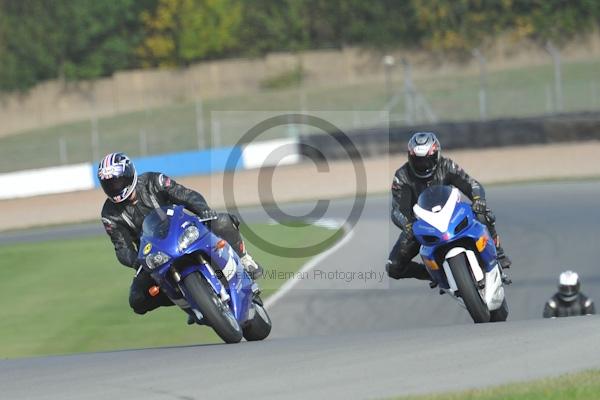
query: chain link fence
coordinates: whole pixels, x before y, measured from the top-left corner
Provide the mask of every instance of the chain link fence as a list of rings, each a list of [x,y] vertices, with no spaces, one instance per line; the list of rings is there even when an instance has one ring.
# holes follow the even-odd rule
[[[548,64],[516,69],[490,70],[483,55],[476,50],[472,53],[479,66],[479,73],[451,74],[440,72],[418,79],[413,78],[414,67],[404,60],[394,60],[392,56],[383,57],[384,79],[336,87],[335,82],[319,87],[297,87],[248,95],[180,103],[169,106],[122,114],[114,117],[97,118],[91,113],[78,122],[40,129],[0,138],[0,172],[96,161],[105,153],[122,150],[133,157],[225,146],[237,143],[247,130],[248,124],[240,110],[247,110],[249,116],[259,110],[275,110],[304,112],[317,111],[326,116],[326,111],[346,111],[346,120],[338,121],[339,129],[348,130],[385,125],[389,122],[400,126],[428,122],[470,120],[541,115],[564,112],[600,110],[600,60],[576,61],[563,60],[557,50],[548,45]],[[273,129],[260,137],[265,140],[312,133],[308,127],[292,125]],[[237,110],[236,118],[219,118],[217,111]],[[377,118],[377,113],[362,113],[362,111],[381,111],[381,118]]]

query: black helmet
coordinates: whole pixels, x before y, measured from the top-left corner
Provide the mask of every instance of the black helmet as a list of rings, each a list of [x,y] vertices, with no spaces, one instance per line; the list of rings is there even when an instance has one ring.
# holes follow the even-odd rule
[[[97,174],[102,188],[109,199],[115,203],[119,203],[127,199],[134,191],[137,181],[137,174],[133,163],[125,153],[111,153],[106,155],[99,165]]]
[[[567,302],[571,302],[575,300],[578,296],[580,288],[580,283],[578,273],[568,270],[560,274],[558,287],[559,291],[559,295],[561,299]]]
[[[409,165],[414,175],[420,178],[429,178],[434,174],[440,159],[441,146],[435,134],[430,132],[418,132],[413,135],[408,144],[408,157]]]

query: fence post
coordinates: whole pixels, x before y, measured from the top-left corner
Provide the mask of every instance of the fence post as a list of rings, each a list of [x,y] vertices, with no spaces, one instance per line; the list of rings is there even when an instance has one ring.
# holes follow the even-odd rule
[[[299,134],[298,128],[296,124],[291,116],[288,116],[288,123],[286,124],[287,132],[287,136],[290,138],[298,138]]]
[[[149,152],[148,149],[148,144],[147,133],[145,129],[141,128],[139,132],[140,153],[140,155],[145,156],[147,156]]]
[[[413,87],[411,65],[406,59],[402,59],[401,63],[402,63],[404,71],[404,84],[405,106],[405,120],[408,125],[412,125],[414,122],[414,91]]]
[[[91,137],[92,153],[92,157],[94,161],[98,161],[100,159],[99,150],[99,141],[98,122],[95,111],[94,111],[92,115],[90,123],[91,123]]]
[[[352,123],[353,129],[358,129],[361,125],[361,121],[360,116],[357,110],[355,109],[353,109],[353,121]]]
[[[593,81],[591,85],[592,86],[591,91],[592,89],[592,108],[595,109],[598,105],[598,86],[596,81]]]
[[[59,137],[59,151],[60,163],[64,165],[68,163],[67,150],[67,143],[64,136]]]
[[[555,111],[563,112],[563,96],[562,85],[561,66],[560,51],[555,47],[551,41],[548,41],[546,45],[546,49],[553,59],[554,67],[555,94],[556,103],[555,104],[556,108]]]
[[[391,55],[385,55],[382,60],[384,67],[385,83],[385,87],[386,103],[390,101],[394,91],[393,89],[392,70],[395,64],[395,58]]]
[[[477,59],[479,66],[480,79],[479,82],[479,106],[480,120],[487,120],[487,65],[486,60],[480,50],[476,48],[472,52],[473,56]]]
[[[546,106],[546,110],[547,114],[551,114],[554,108],[553,105],[552,91],[551,87],[548,83],[545,87]]]
[[[202,101],[199,97],[195,103],[195,116],[197,140],[197,145],[199,150],[200,150],[206,147],[204,136],[204,126],[203,105]]]
[[[306,135],[307,133],[307,128],[306,124],[307,118],[307,109],[308,111],[307,102],[307,98],[306,91],[304,87],[304,84],[301,83],[299,90],[299,91],[300,112],[302,116],[302,120],[301,118],[302,123],[300,126],[300,135]]]
[[[221,125],[219,120],[212,118],[211,121],[211,137],[212,141],[211,146],[212,148],[216,148],[221,146]]]
[[[95,93],[91,92],[88,97],[90,108],[90,116],[89,114],[90,122],[91,146],[92,160],[93,158],[94,162],[98,162],[100,158],[99,149],[99,142],[98,119],[96,109],[96,98]]]

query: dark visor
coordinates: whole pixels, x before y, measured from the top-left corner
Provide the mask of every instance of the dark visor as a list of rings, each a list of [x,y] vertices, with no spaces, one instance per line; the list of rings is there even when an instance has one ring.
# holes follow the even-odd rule
[[[567,296],[569,296],[577,294],[578,291],[576,286],[574,285],[560,285],[559,288],[559,292],[564,295]]]
[[[112,197],[116,196],[122,193],[124,189],[128,187],[132,184],[133,180],[133,176],[122,176],[120,177],[115,177],[110,179],[102,180],[100,182],[103,189],[106,194]]]
[[[427,174],[431,172],[435,168],[437,160],[437,154],[433,155],[429,155],[422,157],[413,156],[412,161],[413,167],[416,172],[420,174]]]

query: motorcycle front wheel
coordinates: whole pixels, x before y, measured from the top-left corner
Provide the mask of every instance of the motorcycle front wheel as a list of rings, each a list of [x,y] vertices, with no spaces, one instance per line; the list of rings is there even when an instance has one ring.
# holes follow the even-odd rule
[[[470,315],[475,323],[485,323],[490,321],[490,311],[482,298],[471,274],[469,265],[465,254],[462,253],[447,260],[458,289],[460,295]]]
[[[236,343],[240,342],[243,336],[242,330],[228,305],[222,302],[210,285],[199,273],[192,273],[183,279],[183,284],[187,290],[188,295],[191,296],[203,315],[208,325],[210,325],[221,339],[227,343]]]

